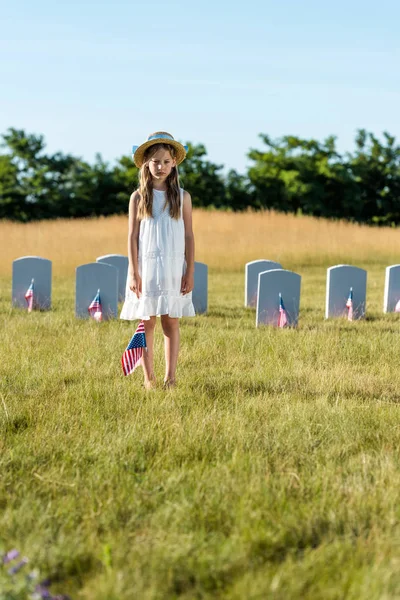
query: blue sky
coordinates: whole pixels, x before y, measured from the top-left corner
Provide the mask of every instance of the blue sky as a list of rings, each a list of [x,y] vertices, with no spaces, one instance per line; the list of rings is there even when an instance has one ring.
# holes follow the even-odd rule
[[[274,137],[290,134],[321,140],[331,134],[337,135],[339,150],[352,150],[356,129],[363,127],[379,136],[385,129],[400,139],[400,1],[338,0],[329,3],[315,0],[250,0],[238,3],[221,0],[195,2],[169,1],[77,1],[61,2],[16,0],[3,5],[0,74],[0,134],[10,126],[45,135],[48,152],[68,152],[92,162],[97,151],[110,162],[129,152],[131,145],[143,142],[149,133],[161,129],[171,132],[178,140],[204,144],[212,161],[243,172],[249,163],[246,156],[250,147],[263,148],[258,133],[266,133]]]

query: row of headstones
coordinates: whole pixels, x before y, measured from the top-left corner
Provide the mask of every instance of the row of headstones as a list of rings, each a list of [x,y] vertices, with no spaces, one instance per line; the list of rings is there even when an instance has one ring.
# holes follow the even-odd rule
[[[245,272],[245,307],[256,307],[256,325],[277,325],[280,317],[280,310],[283,306],[283,300],[288,325],[296,326],[298,321],[300,297],[301,276],[294,272],[283,269],[280,263],[267,260],[257,260],[246,263]],[[366,292],[367,272],[363,269],[348,265],[339,265],[328,268],[327,274],[325,318],[338,317],[345,315],[348,298],[351,293],[352,320],[360,319],[365,315],[366,305]],[[400,265],[393,265],[386,268],[386,272],[384,296],[384,313],[399,311],[400,301]]]
[[[82,318],[89,318],[88,309],[99,289],[104,320],[117,317],[118,307],[118,301],[124,301],[128,269],[128,258],[122,255],[113,254],[97,257],[96,262],[78,266],[76,270],[75,311],[76,316]],[[35,307],[45,311],[51,308],[52,264],[50,260],[40,257],[28,256],[13,260],[12,277],[12,305],[16,307],[26,307],[26,293],[29,285],[34,281]],[[196,262],[195,267],[194,288],[192,296],[196,314],[202,314],[208,311],[208,267],[204,263]]]
[[[279,304],[280,298],[284,299],[289,325],[297,325],[299,310],[301,277],[297,274],[283,269],[280,263],[267,260],[257,260],[245,264],[245,306],[256,307],[256,324],[276,324],[279,313]],[[88,307],[95,297],[97,290],[101,289],[101,299],[104,319],[117,316],[118,300],[124,300],[128,265],[127,256],[113,254],[97,257],[96,262],[76,267],[76,316],[84,318],[88,317]],[[349,289],[353,289],[353,319],[361,318],[365,314],[366,282],[367,275],[365,270],[346,265],[339,265],[328,269],[325,318],[342,315]],[[28,283],[33,277],[35,281],[35,303],[37,308],[49,310],[51,303],[51,277],[52,265],[50,260],[38,257],[23,257],[13,262],[13,280],[12,297],[14,306],[26,306],[25,297]],[[196,313],[201,314],[208,311],[208,267],[203,263],[195,262],[195,286],[192,295]],[[400,265],[394,265],[386,268],[384,312],[393,312],[400,297]]]

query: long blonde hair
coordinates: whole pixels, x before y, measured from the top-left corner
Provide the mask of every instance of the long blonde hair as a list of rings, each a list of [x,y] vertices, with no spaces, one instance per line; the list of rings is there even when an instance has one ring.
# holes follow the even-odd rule
[[[148,217],[152,217],[153,193],[153,182],[149,167],[149,162],[159,149],[168,150],[174,160],[176,156],[173,146],[163,143],[151,145],[144,154],[144,161],[142,166],[139,171],[139,190],[140,198],[138,204],[138,218],[141,219]],[[170,216],[175,219],[179,219],[180,215],[180,188],[178,171],[177,166],[174,166],[166,180],[166,201],[165,206],[169,205]]]

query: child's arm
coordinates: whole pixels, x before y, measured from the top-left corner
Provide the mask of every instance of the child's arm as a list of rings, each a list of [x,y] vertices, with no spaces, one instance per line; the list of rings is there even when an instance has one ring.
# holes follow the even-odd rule
[[[137,215],[137,210],[139,198],[139,192],[135,190],[130,197],[129,210],[129,220],[128,243],[128,250],[129,266],[128,270],[129,288],[136,294],[139,299],[142,289],[142,284],[138,266],[138,245],[140,221]]]
[[[191,197],[189,193],[185,191],[183,198],[183,206],[182,213],[185,231],[185,248],[186,272],[182,278],[181,293],[186,294],[192,291],[194,286],[194,238],[192,226],[192,206]]]

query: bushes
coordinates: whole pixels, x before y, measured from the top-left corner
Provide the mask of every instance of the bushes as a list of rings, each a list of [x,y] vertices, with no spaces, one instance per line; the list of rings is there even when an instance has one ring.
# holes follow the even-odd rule
[[[205,145],[189,145],[188,157],[179,168],[183,187],[191,192],[194,207],[212,207],[237,211],[249,209],[274,209],[279,211],[342,219],[379,225],[397,225],[400,221],[400,147],[395,144],[395,138],[384,132],[383,144],[371,133],[359,129],[356,136],[354,153],[339,154],[336,148],[336,139],[332,136],[321,142],[288,136],[273,140],[263,133],[260,137],[266,149],[250,149],[248,156],[253,163],[244,176],[231,169],[226,176],[221,173],[223,166],[208,161]],[[122,156],[112,167],[97,155],[93,166],[77,157],[60,153],[49,156],[45,154],[44,138],[11,128],[2,137],[5,151],[0,157],[0,218],[24,221],[62,217],[81,217],[127,213],[130,193],[137,187],[138,173],[129,156]]]

